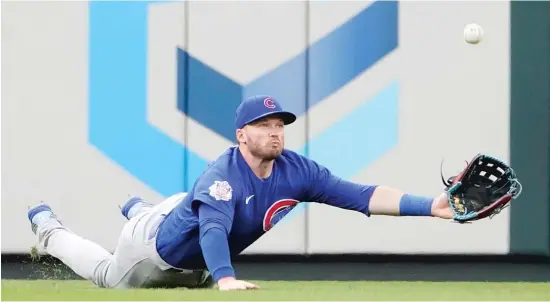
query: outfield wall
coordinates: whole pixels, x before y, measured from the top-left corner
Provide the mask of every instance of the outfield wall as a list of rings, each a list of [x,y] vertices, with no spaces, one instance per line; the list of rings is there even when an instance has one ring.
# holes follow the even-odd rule
[[[358,182],[390,185],[415,194],[436,195],[442,190],[438,169],[442,159],[447,176],[459,171],[467,160],[480,151],[510,160],[509,120],[487,118],[510,116],[510,3],[506,1],[490,2],[255,2],[117,2],[2,2],[2,55],[2,253],[22,253],[35,243],[26,216],[27,205],[43,199],[51,204],[67,227],[113,251],[124,220],[117,207],[130,193],[158,202],[168,195],[187,190],[205,165],[233,143],[233,112],[243,95],[271,94],[299,115],[297,122],[287,128],[287,147],[309,156],[344,178]],[[427,218],[364,217],[360,214],[315,204],[297,208],[288,218],[244,252],[251,254],[357,253],[504,254],[510,252],[509,208],[493,219],[465,226]],[[463,26],[472,21],[482,25],[487,35],[483,43],[472,47],[462,40]],[[492,135],[474,135],[481,130]]]

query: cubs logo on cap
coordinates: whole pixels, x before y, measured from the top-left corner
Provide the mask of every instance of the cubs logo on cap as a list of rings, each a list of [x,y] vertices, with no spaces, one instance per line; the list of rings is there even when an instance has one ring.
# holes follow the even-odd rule
[[[237,129],[242,128],[248,124],[265,117],[275,115],[279,117],[284,121],[285,125],[291,124],[296,120],[296,116],[292,112],[284,111],[283,109],[276,99],[270,96],[262,95],[250,97],[241,102],[236,111],[235,117],[235,121]]]
[[[275,106],[274,102],[272,98],[265,98],[264,100],[264,104],[266,107],[271,109],[276,108],[276,104]]]

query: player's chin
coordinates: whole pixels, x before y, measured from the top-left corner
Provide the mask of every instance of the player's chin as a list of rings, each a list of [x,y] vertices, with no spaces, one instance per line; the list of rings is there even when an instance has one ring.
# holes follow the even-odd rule
[[[277,159],[281,156],[282,152],[282,148],[278,147],[274,148],[272,148],[266,152],[265,153],[264,158],[267,160],[273,160]]]

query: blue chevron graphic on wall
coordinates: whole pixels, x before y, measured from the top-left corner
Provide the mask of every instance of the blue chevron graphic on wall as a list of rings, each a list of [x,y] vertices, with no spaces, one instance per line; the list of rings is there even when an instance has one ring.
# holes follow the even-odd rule
[[[89,142],[138,179],[164,196],[187,190],[207,165],[208,161],[148,123],[146,110],[147,96],[147,8],[156,2],[94,2],[89,3],[90,28],[89,77]],[[398,44],[398,2],[379,1],[372,4],[296,56],[247,84],[241,85],[181,49],[175,49],[178,54],[178,96],[173,105],[191,118],[229,140],[234,140],[234,111],[243,97],[255,94],[270,94],[279,99],[284,107],[300,116],[351,81],[395,49]],[[349,179],[397,143],[397,115],[398,83],[394,82],[346,116],[312,139],[299,151],[326,166],[339,176]],[[212,115],[210,108],[214,106],[227,115]],[[307,85],[302,79],[308,78]]]

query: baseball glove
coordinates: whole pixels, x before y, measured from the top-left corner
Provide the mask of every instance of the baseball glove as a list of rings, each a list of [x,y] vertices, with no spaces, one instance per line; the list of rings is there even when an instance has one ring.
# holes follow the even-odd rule
[[[454,220],[461,223],[482,219],[487,217],[491,218],[501,212],[501,210],[508,206],[512,199],[516,198],[520,195],[522,187],[513,169],[503,162],[493,157],[481,154],[477,154],[459,175],[451,177],[446,181],[441,173],[441,175],[450,206],[455,215]]]

